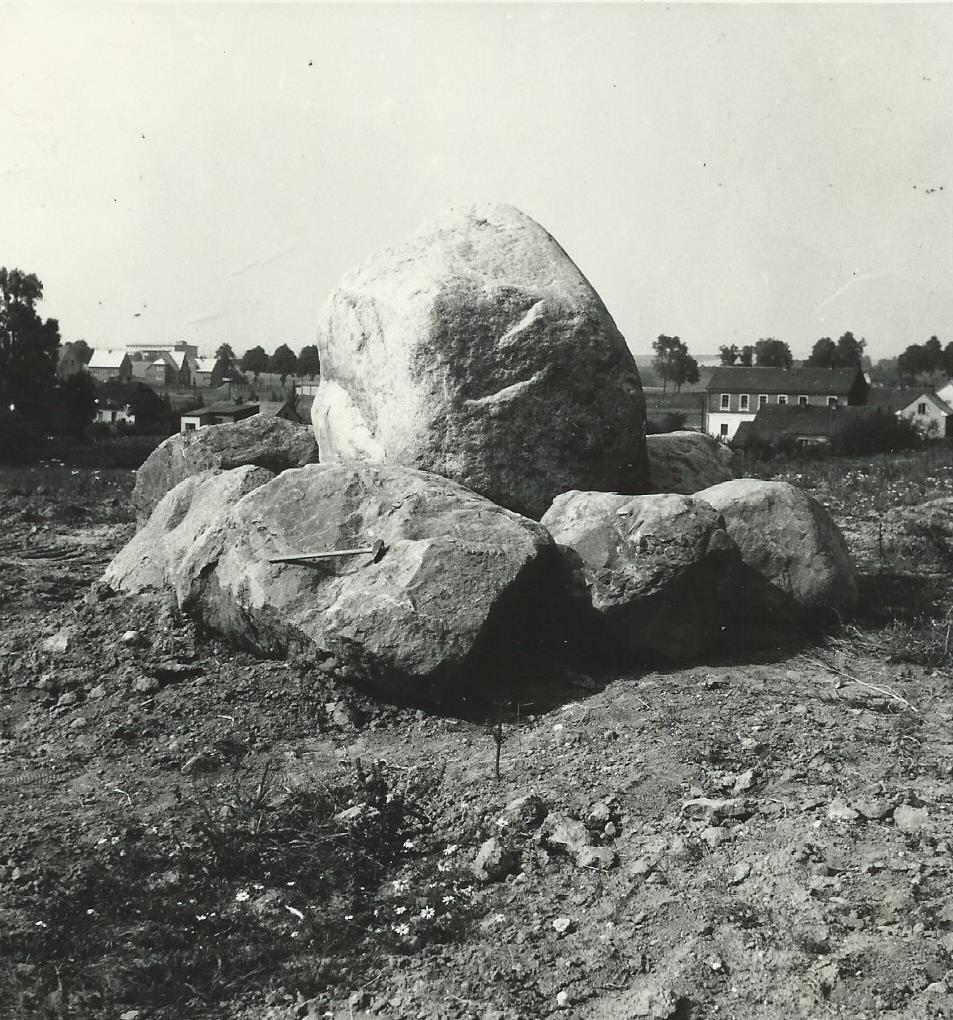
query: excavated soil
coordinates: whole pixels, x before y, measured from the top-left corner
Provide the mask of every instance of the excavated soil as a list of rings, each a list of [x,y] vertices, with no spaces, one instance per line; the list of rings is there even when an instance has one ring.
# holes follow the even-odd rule
[[[613,1020],[635,1017],[945,1017],[953,1015],[953,685],[945,649],[910,663],[882,638],[887,592],[929,583],[938,599],[949,584],[940,524],[933,552],[892,519],[886,547],[906,550],[905,572],[885,573],[878,510],[832,506],[865,570],[868,616],[817,646],[789,651],[775,661],[705,663],[689,669],[540,678],[546,703],[529,692],[504,705],[440,715],[380,702],[332,683],[305,664],[257,660],[197,631],[166,602],[112,597],[95,579],[130,535],[130,473],[37,471],[0,473],[0,804],[0,1016],[209,1017],[280,1020],[319,1016],[503,1020],[551,1016]],[[346,790],[328,842],[309,858],[302,829],[289,828],[282,838],[301,855],[283,872],[278,842],[268,850],[274,864],[208,870],[191,886],[183,876],[203,834],[223,837],[242,804],[259,822],[305,789]],[[373,876],[342,905],[313,876],[347,847],[355,863],[376,838]],[[406,801],[409,813],[388,847],[367,819]],[[481,846],[494,837],[505,860],[491,879],[470,870]],[[541,826],[504,807],[529,793],[541,799]],[[388,792],[369,807],[375,786],[367,771],[377,761]],[[235,967],[228,954],[247,930],[247,961]],[[121,870],[134,858],[148,875]],[[122,874],[139,892],[123,897]]]

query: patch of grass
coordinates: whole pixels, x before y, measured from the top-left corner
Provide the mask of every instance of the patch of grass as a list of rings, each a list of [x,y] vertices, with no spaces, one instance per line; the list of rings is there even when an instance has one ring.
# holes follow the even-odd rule
[[[448,867],[436,881],[397,884],[413,902],[397,903],[384,877],[420,854],[424,821],[409,790],[401,789],[381,765],[356,765],[353,774],[333,787],[294,788],[282,782],[273,767],[236,774],[235,779],[180,794],[173,814],[162,824],[147,827],[131,818],[117,817],[88,853],[79,853],[59,870],[48,869],[6,905],[0,938],[0,1014],[111,1017],[131,1007],[149,1010],[149,1016],[173,1019],[189,1011],[211,1010],[220,1000],[277,988],[311,997],[338,980],[357,985],[383,949],[412,948],[429,938],[452,937],[461,911],[447,908],[463,897],[460,870]]]

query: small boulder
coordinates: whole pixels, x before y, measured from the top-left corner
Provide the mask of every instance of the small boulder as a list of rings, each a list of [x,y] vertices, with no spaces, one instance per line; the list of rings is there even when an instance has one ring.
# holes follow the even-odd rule
[[[173,435],[157,447],[138,470],[132,499],[140,525],[146,520],[165,494],[187,478],[212,469],[227,470],[246,465],[258,466],[276,474],[289,468],[303,465],[317,459],[317,449],[312,429],[280,418],[258,414],[235,423],[212,426]]]
[[[650,491],[654,493],[672,493],[691,495],[709,487],[735,478],[734,455],[727,446],[707,434],[690,431],[677,431],[646,436],[646,441],[649,470]]]
[[[741,478],[701,490],[695,497],[706,502],[722,515],[728,533],[739,549],[749,575],[737,593],[736,604],[751,610],[761,608],[770,613],[781,610],[826,611],[849,611],[856,605],[858,596],[857,577],[842,534],[828,513],[815,499],[788,483]]]
[[[517,862],[513,854],[503,846],[498,838],[490,838],[481,845],[474,861],[471,866],[471,870],[476,877],[484,882],[498,881],[513,871]]]
[[[556,241],[537,223],[509,205],[482,204],[454,209],[421,227],[411,239],[371,255],[343,278],[320,310],[318,340],[323,375],[311,412],[322,461],[372,461],[426,470],[457,481],[505,507],[538,519],[558,493],[577,487],[641,493],[647,484],[644,399],[636,362],[603,302]]]
[[[534,794],[528,794],[515,799],[507,803],[500,815],[499,819],[501,826],[505,831],[530,832],[538,828],[548,813],[548,809],[544,801],[538,796]]]
[[[630,653],[652,652],[674,660],[688,659],[708,652],[720,641],[730,599],[731,571],[741,563],[718,513],[705,502],[680,495],[668,494],[631,497],[614,493],[573,491],[559,495],[542,520],[559,546],[567,575],[567,584],[583,612],[592,611],[599,631],[616,647]]]

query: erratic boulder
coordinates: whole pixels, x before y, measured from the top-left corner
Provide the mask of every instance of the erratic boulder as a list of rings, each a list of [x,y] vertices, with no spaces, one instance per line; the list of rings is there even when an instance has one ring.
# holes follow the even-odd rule
[[[733,453],[727,446],[706,434],[689,431],[677,431],[646,436],[650,489],[653,493],[673,493],[691,495],[711,486],[735,478]]]
[[[734,570],[741,565],[738,554],[717,512],[705,502],[676,494],[629,496],[599,492],[569,492],[559,496],[541,520],[559,545],[574,596],[595,615],[599,632],[615,647],[631,653],[651,652],[675,660],[690,659],[711,651],[721,640]]]
[[[374,254],[344,277],[320,311],[318,343],[323,373],[311,414],[323,461],[367,460],[417,468],[453,479],[505,507],[538,519],[557,494],[573,487],[636,493],[646,490],[645,407],[638,370],[624,340],[599,296],[558,244],[541,226],[511,206],[487,204],[455,209],[424,226],[408,241]]]
[[[706,501],[722,515],[729,535],[738,547],[749,574],[737,596],[737,604],[753,611],[760,609],[773,614],[786,610],[817,612],[850,610],[856,605],[858,596],[857,578],[846,544],[837,526],[828,513],[815,499],[789,483],[743,478],[717,484],[696,494],[696,499]]]
[[[212,469],[228,470],[245,465],[256,465],[277,474],[286,469],[303,465],[317,459],[317,448],[312,430],[281,418],[258,414],[235,423],[211,426],[171,436],[156,448],[139,469],[133,494],[133,501],[140,523],[148,517],[164,495],[187,477]]]
[[[115,590],[136,593],[147,591],[189,591],[192,580],[183,571],[183,562],[201,538],[220,529],[228,508],[254,489],[272,479],[275,475],[266,469],[249,465],[230,471],[209,470],[186,478],[162,497],[146,523],[109,564],[102,580]]]
[[[545,629],[551,626],[557,559],[552,539],[542,526],[495,505],[449,480],[407,469],[377,465],[316,464],[284,472],[246,495],[200,533],[176,566],[171,580],[181,607],[230,639],[259,653],[304,656],[334,675],[415,699],[454,698],[513,676],[523,662],[538,662]],[[306,565],[269,563],[269,558],[304,552],[368,546],[379,538],[385,543],[385,554],[376,562],[363,555],[322,560]]]

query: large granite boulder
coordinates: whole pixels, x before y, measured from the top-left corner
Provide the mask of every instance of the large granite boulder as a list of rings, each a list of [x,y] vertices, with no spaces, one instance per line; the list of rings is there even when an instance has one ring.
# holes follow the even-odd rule
[[[711,486],[735,478],[734,455],[726,445],[706,434],[690,431],[677,431],[646,436],[649,471],[650,491],[656,493],[674,493],[691,495]]]
[[[717,512],[705,502],[674,494],[631,497],[614,493],[573,491],[559,495],[542,519],[560,548],[572,594],[595,614],[598,633],[615,647],[631,653],[654,653],[673,660],[693,659],[712,652],[721,642],[730,604],[732,577],[741,560]]]
[[[317,460],[317,449],[312,429],[281,418],[258,414],[235,423],[211,426],[173,435],[158,446],[139,469],[133,494],[133,502],[140,524],[148,517],[164,495],[187,477],[212,469],[228,470],[245,465],[255,465],[276,473]]]
[[[311,414],[323,461],[367,460],[418,468],[453,479],[503,506],[538,519],[557,494],[571,488],[640,492],[646,490],[645,407],[638,370],[625,341],[598,295],[555,240],[537,223],[510,206],[489,204],[455,209],[420,228],[410,240],[376,253],[344,277],[320,311],[318,342],[323,373]]]
[[[404,468],[376,465],[317,464],[285,472],[250,492],[201,530],[175,565],[170,582],[183,609],[237,643],[263,654],[304,656],[337,676],[415,699],[453,698],[506,679],[524,662],[539,661],[545,630],[553,624],[551,607],[558,568],[554,543],[544,527],[498,506],[447,479]],[[375,563],[369,555],[328,559],[308,564],[272,564],[270,558],[305,552],[366,546],[379,539],[385,543],[384,555]],[[154,575],[141,569],[124,573],[122,588],[132,591],[140,578],[152,585]],[[133,554],[125,549],[107,573],[108,581]],[[178,488],[156,510],[165,516]]]
[[[183,570],[183,563],[201,537],[221,527],[227,510],[245,495],[273,478],[274,474],[266,469],[250,465],[228,471],[210,470],[187,477],[161,498],[145,524],[110,563],[102,580],[115,590],[136,593],[147,591],[187,593],[193,581]]]
[[[736,544],[750,573],[746,588],[738,592],[737,604],[774,613],[787,608],[811,612],[848,611],[856,605],[858,597],[857,577],[843,536],[826,510],[805,492],[788,483],[743,478],[724,482],[698,492],[695,499],[706,501],[723,516],[728,533]]]

